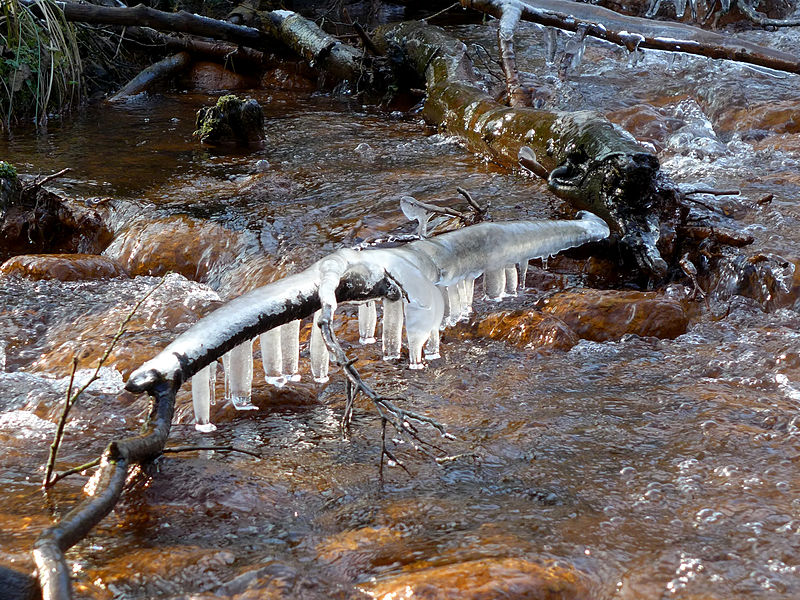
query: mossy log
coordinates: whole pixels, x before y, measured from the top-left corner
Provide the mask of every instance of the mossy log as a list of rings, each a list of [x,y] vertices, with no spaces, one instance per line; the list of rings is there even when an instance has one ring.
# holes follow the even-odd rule
[[[465,45],[439,28],[420,22],[408,22],[381,30],[380,36],[384,51],[395,63],[405,65],[425,81],[427,96],[423,112],[426,120],[463,140],[470,149],[502,165],[516,167],[522,155],[530,149],[547,172],[550,190],[580,207],[602,216],[631,250],[639,267],[660,277],[666,273],[667,263],[660,254],[665,252],[671,260],[674,250],[658,240],[674,239],[672,233],[678,214],[675,198],[657,189],[661,178],[658,159],[639,145],[631,135],[598,114],[585,111],[569,113],[505,106],[494,100],[480,85]]]

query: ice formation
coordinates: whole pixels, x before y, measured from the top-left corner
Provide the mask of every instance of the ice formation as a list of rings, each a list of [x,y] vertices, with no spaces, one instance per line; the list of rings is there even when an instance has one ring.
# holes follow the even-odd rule
[[[310,343],[311,372],[315,382],[328,381],[329,355],[318,321],[323,312],[333,316],[339,301],[359,303],[359,338],[364,343],[374,342],[377,317],[375,300],[382,299],[382,340],[385,359],[400,358],[404,327],[411,369],[424,368],[423,351],[427,359],[439,357],[439,329],[465,318],[471,311],[475,279],[482,275],[485,295],[492,300],[516,293],[518,282],[523,285],[529,259],[544,259],[563,250],[607,237],[610,229],[602,219],[585,211],[574,221],[545,221],[485,222],[394,248],[342,249],[323,258],[304,271],[255,290],[225,304],[192,327],[132,374],[126,387],[132,391],[145,391],[164,381],[177,387],[191,375],[197,429],[210,431],[209,406],[213,400],[216,360],[222,357],[225,374],[225,398],[240,410],[257,409],[251,400],[254,338],[259,337],[266,381],[280,386],[299,377],[298,366],[300,319],[314,315]]]

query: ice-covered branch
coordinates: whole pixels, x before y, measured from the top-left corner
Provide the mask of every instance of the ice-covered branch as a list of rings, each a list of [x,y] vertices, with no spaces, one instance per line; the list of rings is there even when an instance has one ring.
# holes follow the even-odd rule
[[[502,20],[508,12],[514,19],[517,12],[521,10],[521,19],[569,31],[584,31],[588,35],[624,46],[631,51],[643,48],[689,53],[719,59],[727,59],[793,73],[800,73],[800,58],[794,55],[765,47],[743,40],[705,30],[682,23],[659,21],[624,15],[596,5],[565,0],[461,0],[462,5],[494,16]]]

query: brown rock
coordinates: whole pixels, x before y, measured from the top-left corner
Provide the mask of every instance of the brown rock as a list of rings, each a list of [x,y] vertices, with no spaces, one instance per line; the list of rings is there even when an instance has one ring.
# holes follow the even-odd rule
[[[637,140],[653,144],[657,150],[662,150],[670,134],[674,133],[683,123],[679,119],[670,118],[661,113],[657,108],[649,104],[638,104],[608,114],[607,118],[632,134]]]
[[[631,334],[671,339],[686,332],[688,324],[688,315],[684,306],[679,302],[653,292],[623,291],[585,289],[561,292],[542,301],[541,308],[544,313],[555,316],[564,322],[579,338],[597,341],[606,341],[617,340],[626,334]]]
[[[733,108],[722,113],[715,121],[715,128],[722,132],[744,132],[752,130],[763,130],[772,131],[779,134],[789,134],[800,133],[800,103],[796,100],[785,100],[783,101],[772,101],[760,104],[755,104],[744,107]]]
[[[541,565],[517,558],[477,560],[420,570],[371,583],[361,587],[376,600],[398,600],[408,598],[423,600],[487,600],[495,598],[507,598],[539,600],[567,600],[590,599],[592,595],[584,576],[574,569],[553,565]]]
[[[212,267],[219,264],[231,264],[237,256],[243,244],[239,234],[211,221],[202,220],[183,215],[175,215],[160,220],[136,222],[115,239],[106,251],[106,255],[118,261],[132,276],[139,275],[159,276],[171,271],[197,281],[206,281]]]
[[[456,332],[461,332],[463,337],[471,337],[475,336],[508,342],[520,348],[532,348],[544,350],[568,350],[578,342],[578,338],[572,330],[561,320],[552,316],[529,310],[518,310],[514,311],[503,311],[479,318],[466,325],[461,325],[456,328]]]
[[[121,265],[115,261],[104,256],[88,254],[34,254],[16,256],[8,260],[0,266],[0,278],[16,275],[23,278],[35,280],[50,280],[73,281],[91,279],[107,279],[117,277],[127,277],[127,273]]]
[[[255,78],[236,73],[227,69],[218,63],[201,61],[193,64],[186,74],[184,84],[191,89],[203,91],[252,89],[258,85]]]

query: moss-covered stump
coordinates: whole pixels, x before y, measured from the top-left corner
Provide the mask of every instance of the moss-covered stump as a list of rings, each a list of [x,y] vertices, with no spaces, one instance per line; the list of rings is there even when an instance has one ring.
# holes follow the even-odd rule
[[[201,108],[197,113],[195,136],[199,138],[201,143],[209,145],[222,145],[229,144],[248,145],[256,143],[263,138],[264,118],[262,109],[259,103],[254,99],[243,100],[234,95],[225,95],[218,100],[215,106]]]

